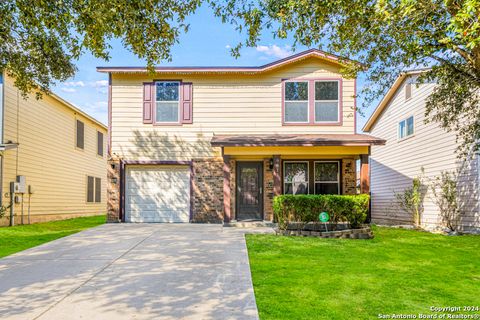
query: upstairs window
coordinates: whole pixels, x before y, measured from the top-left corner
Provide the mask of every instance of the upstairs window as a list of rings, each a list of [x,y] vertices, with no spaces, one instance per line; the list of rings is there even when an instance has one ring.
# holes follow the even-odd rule
[[[309,123],[309,102],[308,81],[301,81],[295,82],[291,82],[285,82],[285,104],[284,106],[285,110],[284,118],[286,123]]]
[[[319,123],[324,122],[339,122],[339,81],[315,81],[315,122]]]
[[[411,116],[403,120],[398,123],[398,136],[399,140],[406,138],[413,135],[414,133],[414,118],[415,117]]]
[[[156,93],[155,120],[156,123],[179,123],[180,119],[180,96],[179,91],[180,83],[177,81],[160,81],[155,83]]]
[[[287,125],[337,125],[341,123],[341,94],[341,79],[335,80],[310,79],[306,80],[289,80],[284,82],[283,93],[283,123]]]
[[[84,124],[82,121],[78,120],[76,120],[76,148],[83,149],[84,149]]]

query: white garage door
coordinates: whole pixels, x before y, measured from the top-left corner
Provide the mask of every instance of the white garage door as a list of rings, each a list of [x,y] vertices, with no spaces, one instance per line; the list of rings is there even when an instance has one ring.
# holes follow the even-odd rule
[[[166,166],[127,166],[126,174],[125,197],[125,222],[189,222],[190,210],[190,171],[189,167],[183,166],[165,165]]]

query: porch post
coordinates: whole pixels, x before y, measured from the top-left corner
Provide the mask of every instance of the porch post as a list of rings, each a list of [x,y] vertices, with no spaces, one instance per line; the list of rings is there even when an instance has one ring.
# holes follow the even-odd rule
[[[231,196],[230,183],[231,175],[230,160],[230,156],[226,155],[223,155],[223,177],[224,175],[223,182],[223,196],[224,218],[224,222],[230,222],[231,218]]]
[[[273,155],[273,192],[274,196],[277,196],[281,194],[281,175],[280,160],[280,156],[278,155]]]
[[[370,182],[369,161],[369,155],[367,154],[363,154],[361,155],[360,156],[361,163],[360,172],[360,187],[361,193],[370,193]]]

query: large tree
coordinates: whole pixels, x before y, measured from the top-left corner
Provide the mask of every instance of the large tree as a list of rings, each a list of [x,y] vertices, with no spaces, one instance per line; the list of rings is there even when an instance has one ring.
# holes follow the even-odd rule
[[[188,26],[185,22],[186,17],[197,9],[201,0],[55,0],[0,0],[0,71],[6,70],[8,74],[15,77],[15,84],[24,94],[35,88],[47,93],[54,81],[64,81],[76,73],[75,61],[87,51],[97,58],[109,59],[111,47],[108,42],[114,38],[120,39],[125,47],[141,58],[145,59],[150,67],[162,60],[171,59],[170,49],[177,40],[180,33],[188,31]]]
[[[427,100],[426,111],[427,121],[437,121],[445,130],[456,132],[459,145],[459,155],[466,156],[479,149],[480,129],[480,0],[376,0],[287,0],[239,1],[231,0],[227,6],[223,3],[216,6],[217,14],[234,24],[247,35],[247,40],[232,49],[235,55],[243,45],[253,46],[259,41],[262,30],[269,29],[278,39],[293,35],[296,43],[308,46],[315,46],[361,61],[365,67],[352,64],[342,71],[347,74],[356,74],[361,71],[366,71],[367,84],[361,93],[367,106],[384,94],[401,72],[411,68],[427,67],[431,69],[419,78],[419,82],[434,81],[438,84]]]
[[[245,35],[245,41],[231,51],[237,56],[242,46],[256,46],[263,31],[269,30],[278,38],[294,37],[296,44],[319,48],[360,61],[366,67],[350,64],[342,71],[347,75],[355,75],[359,72],[365,71],[368,83],[362,92],[366,106],[373,102],[387,90],[401,71],[414,67],[432,67],[419,81],[437,81],[437,86],[427,102],[427,119],[437,121],[447,130],[455,131],[460,143],[460,154],[466,155],[477,149],[480,136],[480,21],[480,0],[453,1],[449,0],[294,0],[138,0],[134,1],[124,0],[2,0],[0,4],[0,70],[5,70],[16,78],[16,85],[25,93],[37,87],[47,92],[53,81],[67,79],[75,73],[75,60],[87,51],[97,57],[108,59],[110,48],[108,44],[112,38],[120,38],[126,48],[147,61],[149,67],[171,57],[170,48],[178,39],[180,32],[187,31],[186,17],[195,12],[204,1],[214,9],[214,13],[226,22],[233,24]]]

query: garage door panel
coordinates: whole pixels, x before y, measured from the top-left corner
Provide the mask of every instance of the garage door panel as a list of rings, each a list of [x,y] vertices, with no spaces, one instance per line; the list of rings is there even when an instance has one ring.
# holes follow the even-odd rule
[[[154,211],[166,212],[175,211],[184,211],[189,210],[189,208],[188,204],[171,205],[164,203],[159,205],[154,203],[146,203],[130,202],[129,205],[131,211],[143,211],[141,210]]]
[[[188,222],[190,213],[190,172],[189,167],[183,166],[133,166],[127,167],[126,178],[125,220],[131,222]]]

